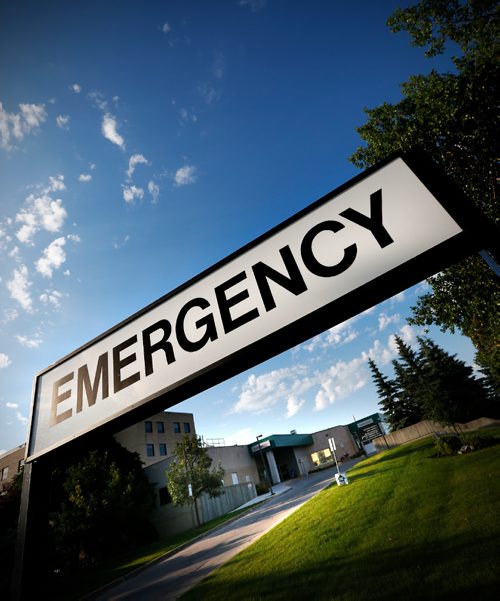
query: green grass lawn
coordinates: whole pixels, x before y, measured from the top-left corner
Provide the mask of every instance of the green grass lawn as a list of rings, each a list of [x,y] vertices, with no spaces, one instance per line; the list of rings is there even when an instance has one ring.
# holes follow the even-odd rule
[[[182,601],[237,600],[329,600],[333,601],[459,599],[479,600],[496,598],[500,584],[500,444],[468,454],[444,458],[432,458],[433,440],[425,439],[377,455],[357,465],[349,474],[349,485],[340,487],[333,485],[315,497],[286,520],[182,597]]]

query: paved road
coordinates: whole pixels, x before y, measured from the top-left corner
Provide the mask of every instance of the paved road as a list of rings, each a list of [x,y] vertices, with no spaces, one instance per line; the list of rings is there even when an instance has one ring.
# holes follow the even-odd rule
[[[242,517],[216,530],[173,555],[163,559],[128,579],[92,598],[96,601],[173,601],[204,578],[211,572],[226,562],[284,519],[334,480],[335,469],[326,471],[287,482],[290,490],[275,496]],[[343,465],[341,470],[345,471],[354,464],[356,459]]]

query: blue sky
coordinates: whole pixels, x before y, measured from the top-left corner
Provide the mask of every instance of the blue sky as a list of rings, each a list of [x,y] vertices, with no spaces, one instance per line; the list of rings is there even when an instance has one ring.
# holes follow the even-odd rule
[[[362,108],[400,99],[400,84],[412,74],[452,68],[447,58],[425,59],[421,50],[411,47],[405,34],[391,34],[385,23],[398,1],[357,2],[274,0],[162,1],[134,2],[70,2],[4,2],[0,13],[0,451],[25,442],[34,374],[186,281],[358,173],[347,159],[361,142],[354,128],[366,122]],[[387,372],[394,354],[394,333],[413,343],[419,330],[406,324],[405,317],[426,285],[421,284],[280,356],[177,406],[177,410],[194,412],[198,432],[208,438],[224,438],[227,443],[249,443],[259,434],[317,430],[358,419],[379,409],[366,362],[369,355]],[[432,331],[432,337],[449,351],[472,363],[473,351],[468,339]]]

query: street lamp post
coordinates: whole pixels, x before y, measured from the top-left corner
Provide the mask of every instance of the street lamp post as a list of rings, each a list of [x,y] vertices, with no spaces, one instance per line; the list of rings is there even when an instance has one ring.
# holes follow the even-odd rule
[[[264,477],[267,484],[268,479],[267,476],[267,471],[265,461],[263,454],[262,449],[260,442],[260,437],[261,439],[263,435],[259,435],[255,437],[257,441],[259,453],[262,459]],[[274,493],[272,487],[272,481],[270,477],[269,478],[269,487],[271,495],[275,494]]]

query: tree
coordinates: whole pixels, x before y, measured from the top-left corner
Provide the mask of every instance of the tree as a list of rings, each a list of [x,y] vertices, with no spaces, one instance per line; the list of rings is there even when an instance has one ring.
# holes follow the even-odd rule
[[[402,86],[403,99],[395,104],[385,103],[373,109],[366,109],[369,121],[357,130],[366,143],[352,155],[351,160],[357,167],[366,168],[393,152],[419,146],[426,150],[477,205],[487,218],[497,226],[500,221],[499,204],[497,198],[498,85],[499,77],[498,51],[499,25],[497,1],[492,0],[421,0],[416,6],[396,10],[387,22],[393,32],[408,31],[414,45],[427,48],[426,55],[433,56],[443,52],[450,41],[458,46],[461,54],[453,59],[457,72],[440,74],[433,70],[429,75],[413,75]],[[500,315],[497,308],[500,301],[500,285],[494,274],[479,256],[471,256],[429,280],[430,291],[422,296],[413,308],[410,322],[420,325],[438,324],[444,332],[459,330],[471,339],[477,351],[475,359],[498,392],[500,385],[500,348],[498,343],[500,328]]]
[[[379,399],[379,405],[391,430],[397,430],[408,425],[406,422],[405,408],[399,397],[396,381],[390,379],[382,374],[373,360],[369,357],[368,361],[374,383],[375,383]]]
[[[185,435],[181,442],[177,444],[174,453],[175,459],[170,465],[166,474],[168,491],[172,499],[173,504],[177,506],[189,504],[193,505],[195,510],[197,525],[201,525],[197,501],[203,493],[207,493],[211,498],[223,495],[223,487],[222,480],[224,476],[224,469],[220,466],[211,470],[212,460],[208,455],[206,448],[202,446],[199,438],[195,436],[190,437]]]
[[[398,429],[412,425],[422,420],[422,414],[423,398],[428,391],[427,383],[424,374],[424,366],[420,358],[415,351],[398,336],[395,339],[399,354],[400,360],[394,360],[393,364],[395,375],[393,385],[399,398],[401,419],[398,424]]]
[[[418,337],[418,353],[399,338],[395,337],[400,359],[393,361],[394,378],[390,379],[383,375],[370,358],[369,364],[379,397],[379,404],[384,411],[392,430],[398,430],[427,418],[442,425],[452,426],[458,422],[466,422],[479,417],[496,417],[500,413],[498,398],[492,395],[483,381],[474,376],[473,369],[455,356],[451,355],[428,338]]]
[[[57,466],[53,474],[53,494],[56,498],[54,511],[51,516],[56,559],[69,566],[94,564],[114,551],[123,549],[136,544],[144,544],[156,535],[147,518],[154,505],[154,489],[145,476],[139,455],[129,451],[111,438],[88,453],[77,464]]]
[[[483,415],[488,411],[488,394],[482,382],[475,378],[472,367],[466,365],[464,361],[457,359],[456,355],[449,354],[428,338],[418,338],[420,354],[425,365],[426,379],[431,389],[431,393],[425,396],[423,402],[423,413],[427,419],[434,421],[444,426],[453,426],[458,422],[466,422]]]

